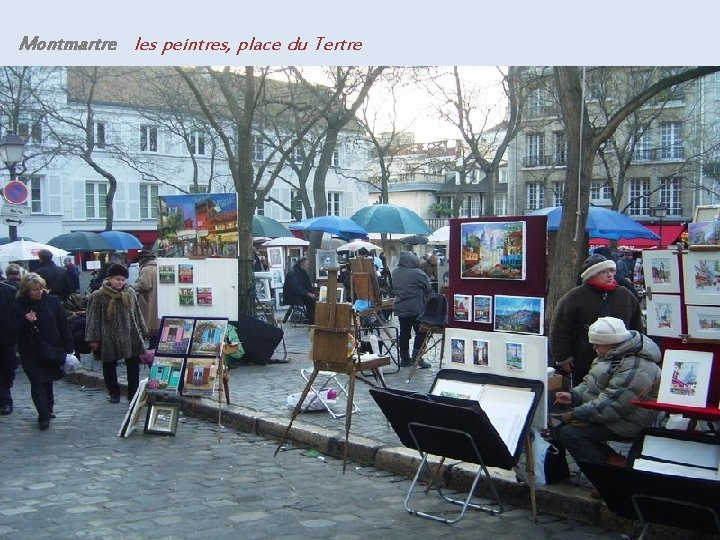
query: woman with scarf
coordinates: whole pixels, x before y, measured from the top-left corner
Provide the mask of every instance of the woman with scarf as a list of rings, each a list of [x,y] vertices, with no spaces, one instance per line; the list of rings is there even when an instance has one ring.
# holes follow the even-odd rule
[[[107,269],[106,277],[100,288],[90,296],[86,314],[86,329],[85,338],[90,347],[103,363],[103,377],[110,395],[109,402],[119,403],[120,391],[117,375],[117,367],[118,359],[124,359],[127,371],[127,396],[130,401],[137,390],[139,383],[139,356],[145,353],[144,337],[149,333],[140,310],[136,293],[127,282],[128,270],[120,264],[110,264]]]
[[[587,374],[596,355],[588,339],[588,329],[598,318],[609,316],[622,320],[628,329],[644,333],[640,303],[625,287],[619,287],[615,279],[616,264],[600,254],[593,254],[584,261],[581,272],[582,284],[572,289],[561,298],[556,306],[550,328],[549,338],[551,357],[557,367],[571,378],[572,387],[579,384]]]

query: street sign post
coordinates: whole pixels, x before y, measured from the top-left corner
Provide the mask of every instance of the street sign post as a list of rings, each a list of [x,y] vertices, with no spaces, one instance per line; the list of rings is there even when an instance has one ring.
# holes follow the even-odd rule
[[[6,203],[0,207],[0,217],[16,217],[26,216],[30,214],[30,207],[23,205],[10,204]]]
[[[8,203],[19,205],[25,204],[28,198],[29,194],[27,186],[23,182],[16,180],[12,180],[3,187],[3,196]]]

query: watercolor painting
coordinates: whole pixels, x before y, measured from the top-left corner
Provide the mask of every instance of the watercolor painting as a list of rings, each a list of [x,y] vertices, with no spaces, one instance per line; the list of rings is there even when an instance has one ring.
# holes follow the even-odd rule
[[[493,297],[484,295],[473,295],[473,322],[478,323],[492,323],[492,307]]]
[[[524,370],[524,344],[511,342],[506,342],[506,369],[510,371],[520,371]]]
[[[489,367],[489,342],[485,340],[475,339],[474,338],[473,342],[473,365],[484,367]]]
[[[495,295],[495,309],[494,330],[500,331],[524,333],[542,335],[544,332],[544,299],[540,297],[531,297]]]
[[[470,222],[461,224],[460,243],[461,277],[476,279],[497,279],[524,280],[526,275],[525,244],[526,239],[525,222]]]

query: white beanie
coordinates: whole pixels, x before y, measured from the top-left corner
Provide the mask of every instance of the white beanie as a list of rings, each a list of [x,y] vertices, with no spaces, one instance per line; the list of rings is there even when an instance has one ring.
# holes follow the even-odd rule
[[[609,345],[610,344],[618,344],[631,337],[631,333],[626,328],[624,322],[620,319],[613,317],[600,317],[588,328],[588,337],[591,344]]]
[[[614,261],[607,259],[599,254],[595,254],[587,258],[584,263],[581,275],[581,278],[583,282],[600,273],[606,270],[616,271],[616,265]]]

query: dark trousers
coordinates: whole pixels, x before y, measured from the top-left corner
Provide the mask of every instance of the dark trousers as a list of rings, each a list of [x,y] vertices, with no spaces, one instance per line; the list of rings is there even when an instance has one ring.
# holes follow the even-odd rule
[[[411,332],[414,331],[415,335],[412,352],[412,357],[414,357],[421,348],[426,336],[425,332],[419,332],[419,319],[415,316],[410,316],[408,317],[398,317],[399,323],[399,328],[398,345],[401,356],[404,354],[410,355],[410,344]]]
[[[11,395],[11,390],[14,381],[17,362],[15,349],[15,345],[4,344],[0,346],[0,406],[10,405],[11,407],[13,403]]]
[[[138,355],[125,359],[127,374],[127,396],[130,401],[138,389],[139,383],[139,367],[140,363]],[[110,395],[119,395],[120,391],[117,374],[118,361],[103,362],[103,373],[104,381]]]
[[[586,426],[578,427],[568,424],[562,424],[555,428],[555,437],[566,449],[576,461],[580,460],[601,463],[605,463],[615,452],[607,443],[607,441],[624,441],[627,437],[621,437],[600,423],[592,423]]]
[[[52,413],[54,408],[54,397],[53,382],[36,382],[30,381],[31,393],[32,400],[38,413],[38,422],[50,422],[50,413]]]

